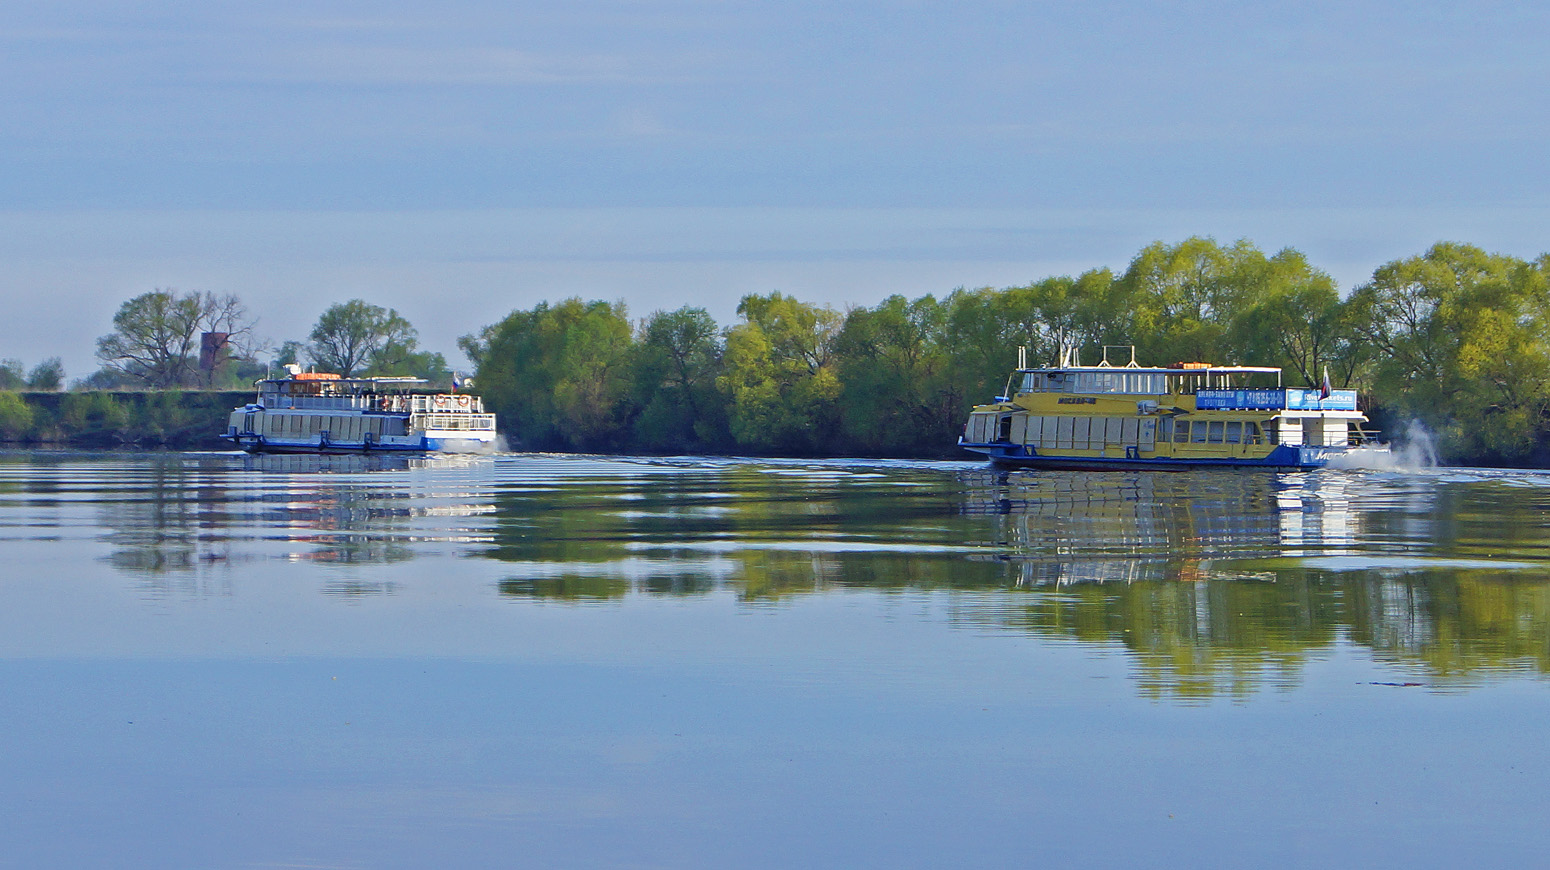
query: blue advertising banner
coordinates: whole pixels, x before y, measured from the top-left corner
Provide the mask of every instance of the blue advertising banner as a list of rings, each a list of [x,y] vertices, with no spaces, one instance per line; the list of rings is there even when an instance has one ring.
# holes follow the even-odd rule
[[[1329,397],[1321,399],[1319,390],[1296,389],[1242,389],[1238,390],[1201,390],[1196,395],[1196,407],[1200,410],[1356,410],[1356,390],[1334,390]]]
[[[1284,390],[1276,389],[1244,389],[1240,390],[1201,390],[1196,393],[1196,407],[1200,410],[1269,410],[1282,408],[1285,401]]]
[[[1296,410],[1348,410],[1353,411],[1357,409],[1357,393],[1353,390],[1333,390],[1329,397],[1321,399],[1319,389],[1288,389],[1285,408]]]

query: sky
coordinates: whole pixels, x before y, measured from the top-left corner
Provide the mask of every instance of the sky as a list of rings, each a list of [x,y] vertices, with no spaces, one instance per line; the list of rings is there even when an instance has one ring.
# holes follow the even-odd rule
[[[419,328],[423,345],[459,360],[454,341],[515,309],[572,296],[625,301],[633,317],[694,303],[729,325],[741,295],[775,290],[841,308],[969,286],[1006,286],[1102,266],[1120,270],[1145,243],[1203,235],[1300,250],[1349,290],[1379,266],[1447,238],[1526,258],[1549,250],[1550,176],[1544,170],[1550,122],[1550,5],[1493,3],[1369,2],[1258,4],[1215,2],[569,2],[203,2],[58,0],[0,5],[0,358],[63,357],[71,378],[94,370],[93,347],[122,301],[157,287],[238,294],[274,342],[303,337],[327,305],[355,297],[400,310]]]

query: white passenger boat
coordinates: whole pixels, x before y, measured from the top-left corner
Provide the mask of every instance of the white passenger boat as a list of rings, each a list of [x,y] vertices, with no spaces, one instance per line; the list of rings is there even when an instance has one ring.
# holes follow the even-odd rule
[[[256,401],[233,410],[226,432],[221,437],[250,452],[331,453],[362,452],[490,452],[496,442],[495,416],[484,411],[481,397],[459,392],[435,392],[424,389],[427,380],[410,377],[342,378],[338,374],[294,372],[289,377],[259,380]]]
[[[1359,451],[1388,453],[1362,428],[1367,418],[1358,408],[1356,391],[1330,389],[1327,376],[1321,389],[1285,388],[1279,367],[1220,366],[1196,361],[1152,369],[1135,364],[1133,348],[1127,365],[1081,365],[1075,362],[1043,368],[1018,367],[1010,377],[1005,395],[972,410],[959,443],[964,449],[985,455],[1000,466],[1074,469],[1180,469],[1202,467],[1318,468]]]

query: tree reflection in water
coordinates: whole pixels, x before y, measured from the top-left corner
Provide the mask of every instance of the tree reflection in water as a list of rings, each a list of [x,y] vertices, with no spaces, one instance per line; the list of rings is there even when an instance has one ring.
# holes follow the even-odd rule
[[[1142,692],[1164,698],[1232,697],[1297,683],[1305,663],[1349,646],[1447,691],[1506,673],[1550,674],[1550,477],[1503,472],[1123,473],[1002,472],[960,463],[625,460],[516,456],[480,460],[122,455],[0,464],[0,501],[35,518],[84,504],[111,550],[108,561],[160,594],[223,595],[252,562],[277,559],[349,565],[363,572],[330,582],[318,591],[345,598],[394,593],[394,585],[370,575],[371,567],[414,559],[473,557],[502,564],[504,576],[490,590],[502,600],[604,605],[632,596],[734,596],[746,605],[777,606],[795,596],[856,593],[920,596],[960,625],[1070,640],[1131,656]]]

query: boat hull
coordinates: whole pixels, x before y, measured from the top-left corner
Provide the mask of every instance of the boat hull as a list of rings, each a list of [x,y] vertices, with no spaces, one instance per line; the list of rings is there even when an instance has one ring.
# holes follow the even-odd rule
[[[490,438],[438,436],[403,437],[367,442],[353,442],[277,439],[254,435],[226,433],[220,436],[248,453],[301,454],[422,453],[436,452],[453,453],[490,453],[496,451],[493,433]]]
[[[1138,451],[1123,457],[1065,455],[1041,452],[1036,448],[1000,443],[969,443],[960,441],[960,447],[983,455],[999,467],[1059,470],[1116,471],[1140,470],[1177,471],[1205,468],[1238,468],[1288,470],[1310,470],[1324,467],[1337,458],[1348,456],[1357,451],[1373,452],[1387,452],[1386,448],[1366,447],[1324,447],[1279,445],[1262,457],[1209,457],[1141,456]]]

